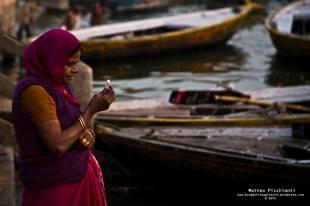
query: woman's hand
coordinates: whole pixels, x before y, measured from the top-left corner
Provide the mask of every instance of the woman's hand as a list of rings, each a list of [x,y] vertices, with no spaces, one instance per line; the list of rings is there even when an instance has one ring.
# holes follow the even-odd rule
[[[109,109],[110,105],[115,101],[114,91],[112,87],[110,86],[106,87],[102,90],[102,91],[95,95],[94,96],[91,100],[88,106],[88,109],[94,114],[98,112],[103,111]]]
[[[87,129],[81,136],[78,142],[78,147],[82,149],[90,149],[94,146],[95,140],[95,134],[91,129]]]
[[[92,140],[91,137],[92,137],[89,131],[88,132],[84,132],[78,119],[72,126],[64,130],[62,130],[59,120],[51,120],[43,122],[38,123],[37,126],[40,134],[51,153],[57,157],[64,155],[69,148],[77,143],[81,148],[88,149],[92,147],[94,143],[94,137]],[[113,101],[115,100],[113,88],[109,86],[104,89],[93,97],[89,104],[81,115],[86,125],[88,124],[95,113],[108,109]],[[81,137],[81,132],[84,134]]]

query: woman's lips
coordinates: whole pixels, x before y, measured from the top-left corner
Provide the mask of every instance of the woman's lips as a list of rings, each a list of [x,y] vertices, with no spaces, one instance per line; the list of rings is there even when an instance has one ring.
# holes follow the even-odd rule
[[[74,78],[74,76],[66,76],[66,79],[69,80],[73,80]]]

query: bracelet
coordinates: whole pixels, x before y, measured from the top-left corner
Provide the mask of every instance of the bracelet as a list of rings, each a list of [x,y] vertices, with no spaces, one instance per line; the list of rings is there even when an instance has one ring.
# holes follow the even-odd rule
[[[85,122],[82,116],[79,116],[79,121],[81,126],[84,132],[85,130],[86,132],[87,127],[86,129],[86,125]]]
[[[91,134],[94,139],[95,137],[95,132],[91,129],[87,129],[87,131]]]
[[[91,129],[87,129],[87,131],[91,136],[92,141],[95,142],[95,132]]]

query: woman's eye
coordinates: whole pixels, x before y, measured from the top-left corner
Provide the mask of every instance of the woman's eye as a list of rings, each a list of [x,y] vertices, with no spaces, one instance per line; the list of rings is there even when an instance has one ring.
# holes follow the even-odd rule
[[[77,63],[75,62],[70,62],[66,63],[67,64],[65,65],[70,67],[75,65]]]

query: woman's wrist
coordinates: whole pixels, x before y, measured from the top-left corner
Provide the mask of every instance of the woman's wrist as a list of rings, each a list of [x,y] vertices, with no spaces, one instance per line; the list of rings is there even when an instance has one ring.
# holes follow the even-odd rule
[[[95,113],[91,111],[89,107],[86,107],[84,111],[81,115],[84,120],[85,124],[87,125],[90,120],[94,115]]]

